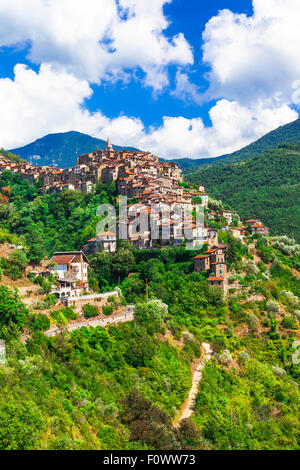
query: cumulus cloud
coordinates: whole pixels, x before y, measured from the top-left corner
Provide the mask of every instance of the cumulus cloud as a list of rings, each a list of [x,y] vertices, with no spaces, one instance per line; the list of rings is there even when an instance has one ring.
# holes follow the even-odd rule
[[[30,46],[29,59],[36,64],[47,63],[58,69],[62,68],[82,79],[97,83],[105,79],[118,79],[126,77],[125,71],[143,70],[146,75],[145,83],[158,91],[168,84],[167,65],[172,64],[193,64],[193,55],[190,46],[181,33],[170,38],[165,37],[164,32],[168,24],[163,12],[163,6],[172,0],[109,0],[25,0],[0,0],[0,46]]]
[[[201,93],[199,87],[191,82],[189,78],[188,74],[178,70],[176,74],[176,87],[172,94],[178,98],[187,101],[187,102],[192,101],[198,104],[203,104],[203,93]]]
[[[215,156],[236,150],[254,140],[260,135],[297,118],[297,113],[285,105],[276,106],[270,101],[262,101],[253,107],[244,107],[235,101],[221,100],[210,110],[211,127],[205,127],[201,118],[189,119],[182,117],[164,117],[162,125],[157,128],[151,127],[146,129],[141,120],[130,116],[120,116],[114,119],[109,119],[101,112],[90,113],[84,106],[86,100],[93,94],[88,82],[62,71],[58,72],[49,65],[42,64],[39,74],[22,64],[15,66],[15,79],[0,79],[0,101],[4,110],[0,115],[0,145],[6,148],[21,146],[48,133],[75,130],[106,139],[108,135],[115,144],[134,146],[157,153],[161,157],[171,158],[187,156],[194,157]]]
[[[206,96],[217,100],[209,113],[211,125],[205,126],[201,117],[195,118],[164,116],[161,126],[146,128],[141,119],[129,116],[117,116],[112,120],[100,111],[92,113],[88,111],[86,102],[92,95],[91,82],[122,79],[127,81],[138,67],[145,72],[145,84],[159,90],[168,85],[168,64],[179,64],[174,95],[201,104],[203,97],[199,88],[191,82],[185,65],[193,64],[192,50],[181,33],[168,39],[164,34],[168,24],[163,12],[163,7],[169,0],[68,0],[0,0],[0,46],[30,46],[30,60],[41,65],[38,73],[22,64],[16,65],[14,79],[0,79],[0,97],[2,108],[0,116],[0,146],[11,148],[26,144],[48,133],[76,130],[101,138],[109,136],[115,144],[135,146],[166,158],[187,157],[196,158],[216,156],[237,150],[279,126],[297,119],[298,113],[290,108],[291,96],[300,96],[300,61],[297,48],[300,41],[300,34],[297,22],[300,14],[299,0],[253,0],[254,15],[249,17],[224,10],[208,22],[204,34],[203,58],[210,69],[208,76],[210,85]]]
[[[38,74],[24,65],[20,64],[15,66],[15,75],[14,80],[8,79],[0,79],[0,99],[2,110],[0,116],[0,138],[1,146],[8,148],[24,144],[49,132],[67,131],[73,126],[90,132],[96,124],[101,123],[101,114],[97,113],[92,115],[82,107],[85,99],[91,97],[92,91],[87,81],[80,80],[64,71],[56,72],[48,65],[42,65]]]
[[[297,118],[297,113],[285,105],[275,108],[271,102],[261,102],[251,108],[241,106],[239,103],[221,99],[210,111],[211,126],[206,128],[201,118],[189,119],[182,117],[165,117],[163,124],[160,128],[151,130],[148,134],[140,138],[140,142],[147,148],[157,152],[160,156],[169,158],[184,157],[196,158],[217,156],[235,151],[252,142],[261,136],[277,127],[292,121]]]
[[[236,14],[228,10],[221,11],[207,23],[203,38],[203,60],[211,68],[208,77],[210,84],[207,96],[217,98],[224,97],[238,101],[243,104],[251,105],[256,99],[272,99],[279,104],[292,102],[292,83],[300,78],[300,57],[299,53],[300,33],[299,23],[300,11],[300,2],[296,0],[253,0],[253,16],[249,17],[244,14]]]

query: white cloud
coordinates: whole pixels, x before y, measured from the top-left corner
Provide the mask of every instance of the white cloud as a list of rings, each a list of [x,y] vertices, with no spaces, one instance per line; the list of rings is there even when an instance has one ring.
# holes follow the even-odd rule
[[[300,57],[299,53],[300,35],[299,21],[300,15],[300,0],[253,0],[254,15],[249,17],[243,14],[236,14],[228,10],[223,10],[209,21],[203,35],[204,42],[203,51],[203,59],[211,69],[209,76],[210,86],[207,96],[219,98],[223,97],[236,100],[243,104],[251,105],[258,99],[272,99],[278,103],[290,103],[292,94],[292,83],[300,78]]]
[[[162,127],[146,129],[142,121],[133,117],[121,116],[111,120],[99,112],[91,113],[84,108],[84,101],[91,96],[92,91],[87,81],[81,80],[65,72],[57,72],[48,65],[42,65],[38,74],[20,63],[15,68],[15,80],[0,79],[0,102],[4,111],[0,115],[0,146],[11,148],[23,145],[48,133],[76,130],[105,139],[108,135],[115,144],[134,146],[157,153],[161,157],[173,158],[178,157],[194,157],[215,156],[236,150],[249,143],[270,130],[297,118],[297,113],[285,105],[275,106],[272,101],[261,101],[253,107],[244,107],[234,101],[221,100],[210,111],[211,127],[205,127],[201,118],[189,119],[182,117],[164,117]]]
[[[189,119],[182,117],[165,117],[163,126],[158,129],[152,129],[150,133],[140,139],[142,146],[156,152],[161,156],[169,158],[182,157],[196,158],[217,156],[235,151],[252,142],[266,133],[297,118],[297,113],[285,105],[275,108],[271,102],[261,102],[253,108],[242,107],[239,103],[221,99],[210,111],[211,127],[205,127],[201,118]]]
[[[15,79],[0,79],[0,99],[2,110],[0,116],[0,141],[2,146],[6,148],[22,145],[47,133],[52,132],[69,130],[73,126],[89,132],[98,122],[101,126],[101,114],[97,113],[93,116],[81,107],[85,99],[91,96],[92,92],[88,82],[79,80],[75,77],[65,72],[54,72],[49,65],[42,65],[38,74],[20,64],[15,67]]]
[[[178,98],[187,101],[192,101],[197,104],[203,104],[203,95],[200,91],[199,87],[191,82],[189,78],[188,74],[178,70],[176,74],[176,88],[172,94]]]
[[[221,12],[208,23],[204,36],[204,58],[211,67],[209,94],[219,99],[209,112],[211,125],[205,126],[201,117],[193,118],[165,116],[160,127],[146,129],[141,119],[123,115],[110,120],[101,111],[93,113],[88,111],[85,102],[93,93],[89,83],[99,79],[130,79],[130,75],[139,65],[146,74],[145,83],[157,90],[165,87],[168,83],[167,67],[170,63],[191,64],[193,57],[189,46],[181,34],[168,40],[163,34],[168,24],[162,9],[167,0],[119,0],[118,7],[115,0],[21,0],[0,0],[0,45],[18,45],[31,40],[31,60],[42,64],[38,73],[20,64],[16,66],[14,79],[0,79],[0,146],[11,148],[26,144],[48,133],[75,130],[103,138],[109,136],[115,144],[135,146],[155,153],[166,158],[187,157],[197,158],[220,155],[239,149],[279,126],[292,121],[299,116],[289,106],[292,93],[299,95],[298,90],[290,88],[300,77],[300,62],[297,47],[300,42],[300,34],[297,22],[300,12],[299,0],[254,0],[254,16],[237,15],[227,10]],[[197,86],[191,83],[187,71],[181,66],[176,77],[175,95],[200,104],[203,97]]]
[[[146,75],[145,83],[157,90],[168,84],[167,65],[172,64],[193,64],[193,55],[190,47],[182,34],[168,38],[163,34],[168,24],[163,12],[163,6],[172,0],[100,0],[12,0],[0,0],[0,46],[30,45],[29,59],[36,64],[47,63],[58,69],[63,68],[80,78],[93,82],[99,82],[103,79],[122,78],[126,70],[142,69]]]

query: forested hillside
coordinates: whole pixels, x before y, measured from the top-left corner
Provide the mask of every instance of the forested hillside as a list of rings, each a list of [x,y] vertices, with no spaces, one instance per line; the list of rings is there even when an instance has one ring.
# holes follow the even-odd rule
[[[209,193],[216,198],[222,200],[234,208],[244,219],[255,218],[261,218],[264,223],[270,227],[273,234],[286,234],[295,236],[296,240],[300,242],[300,144],[284,144],[275,149],[267,151],[264,155],[248,159],[242,162],[225,165],[214,165],[206,167],[197,167],[186,170],[185,175],[187,180],[191,182],[204,185]]]
[[[300,303],[300,247],[286,237],[274,238],[248,235],[244,243],[225,232],[219,231],[219,242],[227,245],[227,268],[230,275],[228,281],[233,288],[229,296],[225,297],[220,289],[208,286],[207,273],[194,273],[193,257],[206,250],[206,246],[196,252],[174,247],[145,251],[135,251],[127,241],[118,242],[117,253],[100,252],[90,259],[89,283],[96,292],[119,288],[120,298],[111,300],[104,314],[111,315],[117,305],[135,304],[134,321],[123,324],[67,331],[68,322],[76,321],[77,315],[72,308],[57,307],[50,292],[51,283],[38,275],[26,296],[31,298],[33,288],[38,288],[42,299],[31,306],[24,303],[24,292],[14,290],[17,282],[30,282],[24,272],[29,263],[34,265],[55,250],[80,248],[96,229],[96,209],[99,202],[116,202],[116,185],[99,185],[93,193],[84,197],[80,192],[66,191],[60,194],[38,194],[38,186],[31,186],[17,175],[4,172],[0,179],[0,338],[6,341],[6,364],[0,364],[0,449],[31,449],[70,450],[87,449],[124,450],[139,449],[208,450],[299,449],[300,372],[295,357],[297,353],[294,341],[299,337]],[[174,427],[192,384],[192,372],[200,360],[202,341],[209,343],[214,356],[204,369],[197,396],[195,414]],[[64,327],[64,331],[56,337],[49,337],[44,334],[51,326]],[[24,245],[22,249],[11,248],[10,244]]]
[[[270,132],[251,144],[231,154],[220,157],[215,161],[222,163],[226,163],[235,162],[249,158],[255,156],[263,154],[266,150],[273,149],[282,144],[289,143],[300,143],[300,119],[296,120],[286,125],[282,126]]]

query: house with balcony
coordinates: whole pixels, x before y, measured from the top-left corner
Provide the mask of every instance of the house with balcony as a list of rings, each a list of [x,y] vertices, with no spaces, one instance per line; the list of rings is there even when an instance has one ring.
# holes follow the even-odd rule
[[[56,277],[57,285],[53,285],[52,292],[60,299],[71,297],[76,297],[80,295],[85,291],[88,291],[89,287],[88,282],[88,270],[89,262],[85,254],[81,251],[76,251],[72,252],[56,252],[51,259],[48,267],[52,275]]]

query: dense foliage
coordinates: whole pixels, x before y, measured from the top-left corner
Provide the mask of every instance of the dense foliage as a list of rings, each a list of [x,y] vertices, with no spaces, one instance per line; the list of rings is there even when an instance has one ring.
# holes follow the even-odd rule
[[[199,167],[188,170],[186,175],[188,180],[194,183],[204,184],[209,194],[229,204],[246,220],[250,218],[260,218],[271,230],[273,234],[293,234],[299,243],[300,239],[300,145],[288,144],[267,152],[263,155],[252,158],[239,163],[224,165],[212,165],[205,168]]]
[[[1,228],[17,235],[23,239],[28,251],[28,257],[30,262],[38,262],[56,251],[80,250],[88,240],[96,235],[96,228],[100,219],[96,214],[97,207],[101,204],[114,203],[116,198],[116,188],[114,183],[105,185],[99,184],[94,194],[90,194],[84,197],[80,191],[66,191],[60,194],[45,194],[39,195],[38,187],[29,184],[18,175],[13,175],[6,170],[2,175],[0,182],[0,193],[10,188],[9,197],[4,200],[0,201],[0,220]]]
[[[170,247],[162,250],[136,251],[126,242],[119,242],[116,254],[101,252],[91,259],[89,280],[96,290],[119,289],[120,298],[110,297],[103,313],[110,316],[119,305],[135,304],[135,321],[114,326],[80,329],[49,338],[44,333],[52,323],[63,328],[79,317],[72,307],[55,307],[49,289],[50,282],[39,276],[34,280],[44,296],[43,305],[50,311],[44,315],[39,307],[34,313],[23,302],[18,292],[0,284],[0,338],[6,341],[6,363],[0,366],[0,449],[122,449],[300,449],[299,392],[300,369],[294,358],[299,356],[295,342],[299,330],[300,312],[299,246],[287,237],[272,237],[249,236],[244,244],[225,232],[219,231],[220,242],[228,244],[227,267],[230,272],[229,283],[232,289],[227,299],[219,289],[208,286],[207,273],[194,273],[193,257],[201,252]],[[8,195],[0,205],[0,244],[22,242],[24,247],[12,251],[10,257],[1,259],[2,267],[13,278],[15,265],[22,277],[24,264],[35,261],[55,250],[69,250],[81,247],[95,233],[97,221],[96,208],[100,202],[116,202],[115,185],[99,185],[94,193],[84,197],[79,193],[67,191],[58,195],[38,195],[38,189],[5,171],[0,181],[0,193]],[[215,357],[204,369],[193,417],[174,427],[191,385],[191,363],[199,361],[203,340],[211,345]],[[83,314],[88,318],[98,314],[98,308],[87,303]]]

